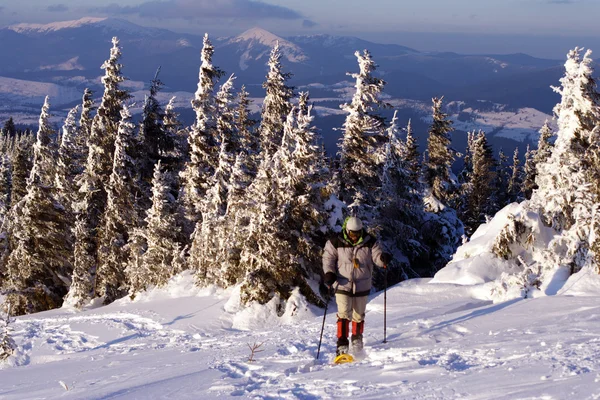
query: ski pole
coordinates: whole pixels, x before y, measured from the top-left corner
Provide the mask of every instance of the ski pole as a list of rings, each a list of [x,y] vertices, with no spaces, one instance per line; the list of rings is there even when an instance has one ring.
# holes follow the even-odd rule
[[[330,295],[328,292],[328,295],[325,300],[325,308],[322,325],[319,342],[318,346],[318,350],[316,358],[318,360],[320,352],[321,342],[322,344],[322,339],[325,323],[327,313],[328,305],[328,304],[330,300]]]
[[[384,338],[383,343],[387,343],[386,334],[386,323],[387,299],[387,265],[384,265],[385,272],[384,273]]]

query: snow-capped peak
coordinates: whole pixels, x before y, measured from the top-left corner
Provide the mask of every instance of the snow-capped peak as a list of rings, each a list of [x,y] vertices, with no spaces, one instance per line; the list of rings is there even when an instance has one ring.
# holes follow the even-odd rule
[[[241,52],[243,53],[240,59],[240,69],[245,70],[248,66],[248,61],[252,59],[257,60],[269,55],[269,51],[263,47],[272,48],[278,43],[282,55],[290,62],[297,63],[306,61],[309,58],[304,53],[300,47],[270,32],[258,27],[254,27],[231,39],[226,43],[244,47]]]
[[[253,41],[258,42],[266,46],[273,47],[277,41],[279,43],[280,47],[284,47],[286,45],[297,47],[296,46],[282,38],[274,34],[263,29],[258,27],[254,27],[237,36],[229,41],[229,43],[236,43],[249,41]]]
[[[45,24],[22,23],[10,26],[7,28],[18,33],[43,33],[52,32],[64,29],[81,27],[85,25],[95,24],[106,20],[107,18],[84,17],[80,19],[67,21],[56,22]]]

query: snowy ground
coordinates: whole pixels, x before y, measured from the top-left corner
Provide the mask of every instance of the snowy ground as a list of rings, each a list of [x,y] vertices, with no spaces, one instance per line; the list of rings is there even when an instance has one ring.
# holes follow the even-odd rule
[[[371,399],[600,399],[600,298],[589,293],[585,296],[558,295],[493,304],[487,297],[486,285],[466,286],[430,283],[426,280],[407,281],[387,291],[387,343],[383,345],[383,292],[370,299],[366,320],[366,356],[356,363],[336,366],[331,365],[335,339],[335,313],[333,304],[327,316],[321,359],[315,362],[323,311],[310,309],[297,297],[281,319],[274,318],[269,305],[240,311],[228,292],[193,289],[190,277],[181,276],[169,288],[152,292],[135,302],[125,299],[111,305],[80,312],[63,309],[18,318],[12,325],[22,353],[0,369],[0,399],[202,399],[231,397],[263,399],[312,399],[346,397]],[[253,362],[249,362],[249,345],[263,343]]]

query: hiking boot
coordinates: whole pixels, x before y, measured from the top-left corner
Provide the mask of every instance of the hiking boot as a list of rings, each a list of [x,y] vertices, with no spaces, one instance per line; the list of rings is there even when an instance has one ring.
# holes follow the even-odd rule
[[[336,356],[338,356],[342,354],[348,354],[349,350],[349,346],[347,345],[338,345],[337,347]]]
[[[362,350],[363,348],[363,338],[362,334],[358,334],[356,335],[352,335],[351,339],[352,347],[354,352],[358,352]]]

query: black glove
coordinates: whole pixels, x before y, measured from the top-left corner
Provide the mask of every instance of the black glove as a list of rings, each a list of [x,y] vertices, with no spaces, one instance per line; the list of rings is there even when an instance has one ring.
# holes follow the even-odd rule
[[[392,260],[392,255],[388,253],[382,253],[380,257],[381,260],[383,264],[387,266]]]
[[[337,280],[337,276],[335,273],[331,272],[327,272],[325,275],[324,280],[324,285],[329,289],[331,289],[333,285]]]

